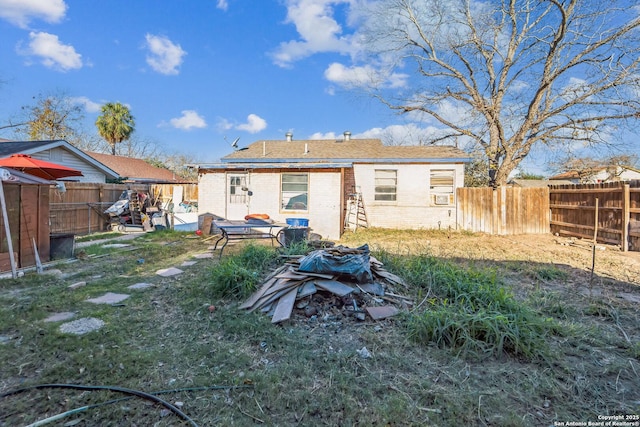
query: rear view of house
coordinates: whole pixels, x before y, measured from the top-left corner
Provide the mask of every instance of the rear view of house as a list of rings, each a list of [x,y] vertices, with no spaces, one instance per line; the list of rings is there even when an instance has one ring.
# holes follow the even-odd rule
[[[342,139],[330,140],[295,140],[289,132],[284,140],[258,141],[221,159],[220,163],[199,165],[199,200],[200,212],[208,212],[229,219],[241,219],[251,213],[264,213],[274,220],[284,222],[289,218],[303,218],[308,220],[312,231],[328,239],[338,239],[346,227],[357,225],[358,205],[366,218],[366,225],[370,227],[399,228],[439,228],[456,227],[456,188],[464,185],[464,164],[470,160],[467,154],[457,148],[441,146],[384,146],[379,139],[353,139],[346,131]]]

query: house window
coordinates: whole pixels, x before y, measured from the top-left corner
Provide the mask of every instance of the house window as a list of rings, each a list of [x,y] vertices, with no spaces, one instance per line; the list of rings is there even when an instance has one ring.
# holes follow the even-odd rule
[[[307,210],[308,208],[307,202],[308,196],[308,182],[309,178],[308,173],[283,173],[281,176],[281,210]]]
[[[375,170],[375,201],[396,201],[397,187],[397,170]]]
[[[431,205],[441,205],[448,206],[454,204],[454,195],[455,189],[454,182],[455,170],[433,170],[430,175],[430,183]]]
[[[246,175],[229,175],[229,204],[246,204],[247,199]]]

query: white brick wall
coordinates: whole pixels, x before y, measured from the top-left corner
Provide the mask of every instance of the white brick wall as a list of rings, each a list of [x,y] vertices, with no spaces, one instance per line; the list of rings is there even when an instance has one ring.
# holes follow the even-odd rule
[[[354,166],[356,181],[361,190],[370,226],[374,227],[407,229],[432,228],[456,228],[456,208],[455,203],[450,206],[432,206],[429,185],[430,174],[432,170],[440,169],[455,170],[454,187],[463,186],[464,178],[464,172],[463,165],[431,165],[409,164],[383,165],[361,164]],[[397,170],[397,196],[396,201],[375,201],[375,169],[388,169]]]
[[[198,210],[200,214],[209,213],[224,217],[225,217],[225,173],[205,173],[204,174],[200,174],[198,182]]]
[[[254,172],[249,174],[247,178],[247,185],[253,194],[249,199],[248,213],[265,213],[278,222],[285,222],[287,218],[305,218],[309,220],[309,225],[312,232],[319,234],[326,239],[338,239],[340,235],[342,226],[341,222],[340,195],[341,176],[339,172],[311,172],[309,178],[308,211],[280,211],[280,180],[281,172]],[[201,173],[199,180],[198,193],[199,213],[209,212],[230,219],[242,219],[242,217],[230,218],[226,203],[226,174],[221,172]]]

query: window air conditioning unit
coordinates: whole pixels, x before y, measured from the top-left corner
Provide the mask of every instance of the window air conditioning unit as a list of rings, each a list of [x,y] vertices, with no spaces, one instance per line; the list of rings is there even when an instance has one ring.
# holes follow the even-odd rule
[[[452,199],[453,197],[452,195],[448,195],[444,194],[446,195],[434,195],[433,198],[433,203],[436,205],[449,205],[453,203]]]

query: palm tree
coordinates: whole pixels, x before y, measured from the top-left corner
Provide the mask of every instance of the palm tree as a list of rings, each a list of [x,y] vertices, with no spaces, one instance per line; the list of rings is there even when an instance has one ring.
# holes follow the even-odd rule
[[[97,118],[96,123],[99,135],[112,147],[112,155],[116,155],[116,144],[129,139],[134,130],[135,123],[128,107],[118,102],[114,103],[106,103],[101,108],[102,115]]]

